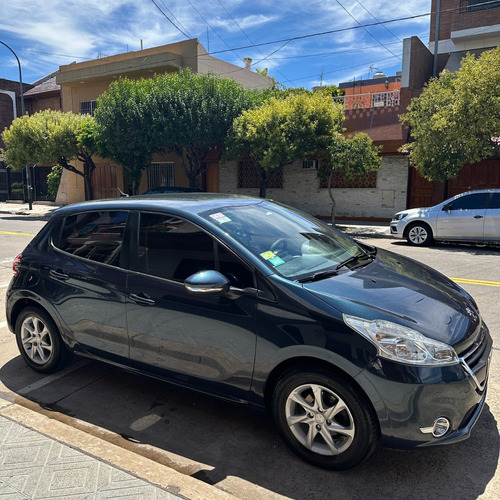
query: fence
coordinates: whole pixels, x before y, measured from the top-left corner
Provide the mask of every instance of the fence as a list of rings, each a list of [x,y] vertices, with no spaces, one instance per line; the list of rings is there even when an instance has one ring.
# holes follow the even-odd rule
[[[0,168],[0,201],[15,200],[20,200],[24,202],[28,201],[26,174],[26,170],[18,171],[14,170],[9,167]],[[30,167],[30,172],[32,184],[33,201],[54,201],[48,196],[47,185],[47,177],[53,167],[38,167]]]

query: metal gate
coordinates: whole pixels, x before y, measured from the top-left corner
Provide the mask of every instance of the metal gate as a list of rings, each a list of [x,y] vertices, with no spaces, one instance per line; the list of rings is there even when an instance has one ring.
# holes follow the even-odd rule
[[[148,189],[163,186],[175,186],[175,166],[174,162],[165,162],[163,163],[151,163],[148,169]]]

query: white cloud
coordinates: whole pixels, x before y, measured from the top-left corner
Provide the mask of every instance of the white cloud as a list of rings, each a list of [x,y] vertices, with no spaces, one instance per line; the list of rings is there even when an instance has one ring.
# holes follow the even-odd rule
[[[98,53],[110,55],[131,50],[140,50],[141,39],[145,48],[161,45],[185,39],[184,35],[174,27],[167,17],[182,31],[195,38],[213,52],[251,45],[249,38],[256,44],[353,27],[358,23],[339,5],[338,1],[361,23],[376,23],[374,16],[378,21],[406,17],[430,11],[430,1],[408,0],[396,4],[371,0],[310,0],[306,2],[302,0],[254,0],[250,2],[237,0],[155,0],[166,16],[149,0],[3,0],[0,9],[0,38],[15,49],[22,61],[23,70],[28,76],[26,81],[32,81],[74,60],[80,61],[97,57]],[[391,54],[362,29],[350,29],[345,31],[293,41],[262,62],[257,62],[270,54],[283,44],[263,45],[238,51],[220,53],[216,56],[242,66],[241,57],[248,56],[256,61],[255,66],[260,69],[267,67],[272,76],[289,85],[285,80],[298,81],[298,85],[309,85],[308,78],[316,81],[323,70],[332,79],[348,77],[357,70],[346,69],[358,64],[365,75],[369,66],[378,60],[391,58]],[[425,16],[410,21],[390,23],[366,29],[394,53],[402,52],[397,39],[428,32],[429,17]],[[8,78],[15,78],[14,63],[0,52],[0,57]],[[387,61],[394,68],[401,63],[397,59]],[[364,51],[352,52],[353,48],[365,47]],[[323,58],[315,54],[327,53]]]

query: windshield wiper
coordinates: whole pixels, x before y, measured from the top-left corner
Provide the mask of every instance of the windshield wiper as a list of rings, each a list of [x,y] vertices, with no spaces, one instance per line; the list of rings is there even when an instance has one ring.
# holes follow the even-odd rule
[[[374,259],[375,257],[375,253],[369,252],[371,253],[359,252],[339,264],[335,268],[337,271],[343,267],[344,267],[353,262],[366,258],[370,259]]]
[[[301,283],[312,282],[327,278],[329,277],[338,275],[338,273],[336,269],[334,270],[329,270],[316,273],[311,276],[297,280],[297,282]]]

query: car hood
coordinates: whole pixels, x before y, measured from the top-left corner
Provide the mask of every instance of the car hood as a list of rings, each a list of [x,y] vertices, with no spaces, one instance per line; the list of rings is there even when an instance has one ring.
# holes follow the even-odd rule
[[[410,327],[429,337],[451,345],[461,344],[474,334],[481,322],[480,316],[474,301],[463,289],[441,274],[427,266],[394,253],[379,249],[375,260],[369,264],[356,270],[343,272],[336,276],[315,282],[305,283],[304,288],[308,291],[343,313],[370,319],[383,319]]]
[[[399,215],[400,214],[406,214],[407,218],[419,217],[423,217],[423,218],[431,216],[439,210],[439,208],[437,207],[426,207],[422,208],[414,208],[403,210],[395,214],[395,216]]]

